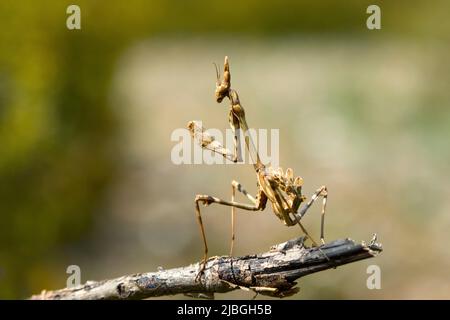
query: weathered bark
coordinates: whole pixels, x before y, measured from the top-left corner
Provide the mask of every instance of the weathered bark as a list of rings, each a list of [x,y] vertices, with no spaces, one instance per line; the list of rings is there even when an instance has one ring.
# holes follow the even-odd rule
[[[223,293],[237,289],[252,290],[258,293],[273,296],[282,297],[290,295],[298,291],[295,280],[304,276],[317,272],[360,260],[370,258],[382,251],[381,245],[375,242],[375,237],[368,246],[364,243],[359,244],[349,239],[335,240],[320,247],[310,248],[304,246],[302,237],[272,247],[270,251],[260,254],[241,257],[213,257],[208,260],[204,273],[196,280],[199,269],[199,263],[183,267],[154,272],[129,275],[114,279],[96,282],[90,281],[81,286],[53,291],[44,291],[40,294],[32,296],[31,299],[80,299],[84,300],[97,299],[140,299],[178,294],[188,294],[196,296],[212,297],[214,293]]]

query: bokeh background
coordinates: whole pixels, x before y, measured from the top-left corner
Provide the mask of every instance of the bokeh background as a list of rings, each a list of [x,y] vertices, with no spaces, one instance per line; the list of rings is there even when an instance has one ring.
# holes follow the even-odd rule
[[[252,128],[280,128],[280,163],[303,177],[307,196],[324,183],[330,192],[326,226],[327,240],[346,237],[369,241],[373,232],[377,232],[385,250],[379,257],[310,276],[299,281],[301,291],[291,299],[450,298],[450,186],[448,182],[450,167],[450,45],[449,1],[223,1],[29,1],[0,1],[0,299],[25,298],[44,289],[56,289],[66,286],[66,266],[80,265],[82,282],[189,264],[201,258],[202,248],[192,202],[197,192],[230,198],[230,179],[236,178],[254,194],[255,178],[250,165],[174,165],[169,158],[174,144],[169,138],[174,129],[183,128],[189,120],[203,120],[205,127],[227,129],[227,104],[218,105],[213,98],[215,74],[212,62],[222,63],[224,55],[230,56],[234,87],[238,90]],[[236,254],[254,253],[299,235],[299,228],[285,228],[268,208],[261,214],[238,214]],[[210,206],[203,211],[212,255],[228,253],[230,220],[228,208]],[[382,30],[369,31],[366,27],[366,7],[377,3],[382,9]],[[81,7],[82,30],[69,31],[66,27],[66,7],[74,2]],[[368,290],[366,269],[371,263],[381,266],[382,290]],[[319,205],[306,216],[305,225],[319,237]],[[215,298],[252,298],[252,293],[233,292]]]

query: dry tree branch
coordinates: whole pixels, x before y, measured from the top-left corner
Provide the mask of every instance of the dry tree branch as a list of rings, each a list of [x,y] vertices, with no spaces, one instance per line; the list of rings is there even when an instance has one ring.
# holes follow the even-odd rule
[[[349,239],[336,240],[319,247],[308,248],[304,244],[304,238],[300,237],[272,247],[268,252],[240,257],[233,257],[223,256],[209,258],[206,268],[199,281],[194,280],[200,268],[198,263],[183,267],[146,273],[123,276],[119,278],[97,282],[89,281],[85,284],[80,286],[53,291],[44,291],[40,294],[32,296],[31,299],[77,299],[81,300],[104,299],[118,299],[122,300],[139,299],[169,295],[184,294],[199,297],[213,298],[214,293],[223,293],[237,289],[252,290],[261,294],[279,297],[283,297],[294,294],[298,291],[295,280],[310,274],[357,261],[373,257],[382,251],[382,246],[376,242],[376,235],[369,244],[357,243]]]

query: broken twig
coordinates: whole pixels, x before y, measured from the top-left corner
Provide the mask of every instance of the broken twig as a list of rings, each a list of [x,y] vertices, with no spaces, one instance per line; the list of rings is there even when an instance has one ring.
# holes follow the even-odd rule
[[[381,245],[376,242],[376,236],[368,245],[364,243],[356,243],[349,239],[336,240],[323,245],[319,248],[315,247],[309,248],[304,245],[304,238],[300,237],[272,247],[268,252],[240,257],[231,257],[227,256],[213,257],[208,260],[203,274],[196,280],[200,267],[198,263],[183,267],[146,273],[123,276],[119,278],[97,282],[89,281],[85,284],[80,286],[53,291],[44,291],[40,294],[32,296],[31,299],[76,299],[80,300],[111,299],[129,300],[180,294],[187,294],[193,296],[213,297],[214,293],[223,293],[237,289],[252,290],[257,293],[271,296],[282,297],[294,294],[298,291],[295,280],[310,274],[360,260],[370,258],[382,251]]]

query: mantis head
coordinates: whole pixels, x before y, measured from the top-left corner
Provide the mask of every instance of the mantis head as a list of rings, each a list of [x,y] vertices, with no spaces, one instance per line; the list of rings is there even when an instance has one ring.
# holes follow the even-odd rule
[[[214,63],[216,70],[216,87],[215,94],[216,100],[219,104],[226,96],[228,98],[231,85],[231,78],[228,60],[228,56],[225,56],[224,67],[223,80],[220,79],[220,71],[217,65]]]

